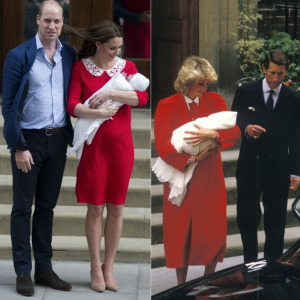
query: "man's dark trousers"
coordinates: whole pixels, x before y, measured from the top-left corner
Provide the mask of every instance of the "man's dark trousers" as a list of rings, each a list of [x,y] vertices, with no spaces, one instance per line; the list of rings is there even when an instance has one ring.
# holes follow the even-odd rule
[[[62,181],[66,161],[67,137],[62,133],[49,136],[39,133],[34,130],[23,130],[24,136],[34,163],[27,174],[18,169],[15,160],[15,151],[11,155],[11,162],[13,174],[13,206],[11,216],[11,233],[13,257],[15,270],[17,274],[30,273],[32,268],[31,258],[30,235],[30,223],[33,200],[35,194],[35,208],[33,216],[32,229],[32,243],[35,260],[35,272],[43,272],[52,270],[51,260],[52,256],[52,249],[51,244],[52,238],[53,210],[56,205]]]
[[[257,232],[260,222],[261,214],[260,199],[262,194],[262,202],[264,210],[264,229],[266,236],[264,248],[264,259],[280,257],[283,251],[287,205],[289,181],[288,175],[283,182],[277,182],[272,180],[272,162],[273,158],[259,157],[257,163],[258,169],[260,164],[270,164],[270,169],[265,169],[269,172],[258,172],[258,177],[260,174],[264,178],[258,178],[257,184],[251,186],[237,180],[238,199],[237,200],[237,222],[241,235],[244,252],[244,262],[247,263],[252,262],[257,260],[258,248],[258,239]]]
[[[259,200],[261,193],[264,209],[264,228],[266,235],[264,254],[265,258],[277,257],[282,254],[283,246],[287,204],[290,176],[300,174],[300,95],[293,91],[283,84],[276,104],[271,114],[269,113],[264,99],[263,88],[263,79],[238,87],[232,105],[232,110],[237,112],[237,123],[240,128],[242,136],[242,141],[237,164],[236,174],[238,194],[237,209],[237,221],[241,234],[244,251],[244,263],[256,261],[258,253],[257,230],[261,215]],[[246,136],[246,129],[250,124],[259,126],[267,130],[256,139]]]

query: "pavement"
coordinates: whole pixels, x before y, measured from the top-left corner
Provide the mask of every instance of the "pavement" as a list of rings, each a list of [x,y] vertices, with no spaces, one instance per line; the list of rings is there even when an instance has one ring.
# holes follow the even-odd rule
[[[175,269],[171,269],[164,267],[159,268],[151,269],[151,295],[154,295],[158,293],[171,288],[177,285],[177,281],[175,271]],[[237,256],[235,257],[225,258],[222,263],[218,263],[216,270],[217,271],[241,264],[243,263],[243,256]],[[189,281],[204,275],[204,266],[189,266],[187,277],[187,281]],[[263,257],[263,253],[259,253],[258,257],[259,259]]]
[[[110,300],[148,300],[151,298],[150,293],[150,264],[136,264],[114,263],[114,274],[119,286],[118,292],[106,291],[99,293],[91,289],[90,282],[90,263],[78,262],[68,262],[56,261],[52,262],[53,268],[60,278],[72,284],[72,290],[67,292],[54,290],[44,286],[34,285],[35,291],[34,295],[30,298],[22,296],[16,293],[16,275],[14,271],[12,260],[0,260],[0,300],[18,300],[22,299],[43,300],[83,300],[87,299],[91,300],[95,299]],[[30,275],[33,279],[34,272]]]

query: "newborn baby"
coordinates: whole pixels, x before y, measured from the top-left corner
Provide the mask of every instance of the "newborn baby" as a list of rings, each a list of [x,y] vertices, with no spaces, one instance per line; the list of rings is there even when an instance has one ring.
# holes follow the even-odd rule
[[[67,155],[76,152],[77,157],[80,161],[85,141],[87,144],[91,144],[96,132],[102,123],[107,120],[113,118],[98,118],[94,119],[78,118],[75,128],[74,132],[73,147],[67,151]],[[129,90],[144,91],[148,88],[149,84],[149,80],[144,76],[139,73],[133,75],[128,82],[125,78],[121,73],[118,73],[100,89],[84,102],[84,105],[88,107],[90,98],[94,95],[102,91],[109,89],[114,89],[127,91]],[[111,106],[122,106],[123,103],[117,101]],[[113,100],[109,100],[104,103],[97,109],[100,109],[105,104]]]
[[[194,147],[184,141],[184,137],[189,135],[184,131],[194,131],[195,129],[194,123],[209,130],[221,130],[230,129],[235,126],[237,113],[235,112],[223,111],[221,112],[215,113],[203,118],[199,118],[194,121],[185,124],[173,131],[171,143],[179,154],[183,152],[196,156],[201,152],[209,145],[212,144],[211,149],[215,148],[218,145],[212,140],[207,140]],[[168,199],[174,204],[178,206],[181,206],[187,191],[187,186],[193,174],[194,170],[198,163],[198,161],[187,166],[187,167],[183,173],[167,164],[159,157],[152,168],[160,182],[168,182],[171,189]]]

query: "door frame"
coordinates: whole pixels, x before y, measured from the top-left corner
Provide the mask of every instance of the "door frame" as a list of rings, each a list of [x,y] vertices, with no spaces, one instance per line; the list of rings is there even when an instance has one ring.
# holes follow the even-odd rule
[[[0,64],[1,68],[0,77],[0,95],[2,92],[2,84],[3,68],[6,57],[9,51],[16,47],[24,42],[24,0],[2,0],[0,3]],[[113,20],[113,0],[70,0],[70,26],[77,28],[83,28],[88,27],[95,23],[100,19],[106,19]],[[150,59],[131,59],[136,65],[139,71],[148,78],[150,78]],[[79,48],[82,42],[81,39],[70,36],[69,39],[69,44],[74,47]],[[150,86],[147,90],[150,96]],[[150,109],[150,100],[148,106]]]

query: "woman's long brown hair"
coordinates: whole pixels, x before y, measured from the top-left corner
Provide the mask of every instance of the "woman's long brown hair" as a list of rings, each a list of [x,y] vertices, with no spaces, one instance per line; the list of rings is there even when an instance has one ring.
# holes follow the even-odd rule
[[[109,20],[103,20],[99,23],[94,25],[87,29],[75,29],[65,23],[62,30],[62,34],[67,35],[78,37],[84,39],[84,43],[79,51],[77,51],[78,59],[86,58],[94,55],[96,51],[96,47],[95,42],[99,42],[102,44],[107,42],[111,39],[117,37],[122,37],[124,36],[122,28],[120,26]]]

